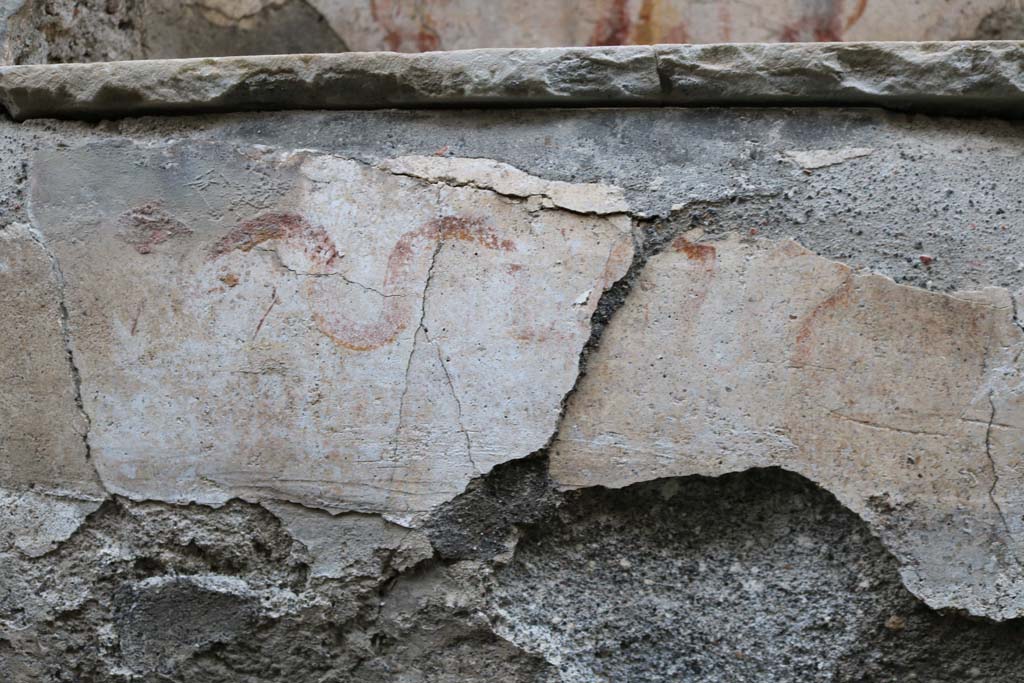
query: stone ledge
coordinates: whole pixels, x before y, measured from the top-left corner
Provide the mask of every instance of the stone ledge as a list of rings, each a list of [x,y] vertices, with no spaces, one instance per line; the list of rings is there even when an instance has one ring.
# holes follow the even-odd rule
[[[711,106],[872,106],[942,115],[967,115],[1018,118],[1024,109],[1024,41],[983,42],[664,45],[641,47],[498,49],[413,54],[357,53],[244,57],[0,67],[0,103],[13,119],[48,118],[84,119],[141,115],[291,109],[348,109],[468,107]]]

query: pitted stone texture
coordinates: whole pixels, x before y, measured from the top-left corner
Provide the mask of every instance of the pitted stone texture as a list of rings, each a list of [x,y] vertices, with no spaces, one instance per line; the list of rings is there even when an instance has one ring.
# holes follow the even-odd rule
[[[535,105],[565,104],[582,105],[608,102],[641,103],[660,93],[655,55],[649,47],[577,48],[534,50],[490,50],[412,55],[389,53],[363,53],[249,57],[39,66],[0,67],[0,102],[16,120],[36,116],[117,116],[151,112],[190,112],[265,109],[307,109],[505,105],[518,101]]]
[[[73,537],[45,557],[33,559],[0,550],[0,681],[165,681],[337,681],[341,683],[504,681],[537,683],[545,664],[495,636],[473,607],[481,604],[477,567],[406,572],[398,587],[397,556],[380,547],[380,563],[365,575],[330,578],[314,574],[307,553],[269,512],[236,500],[218,509],[133,502],[113,497]],[[433,577],[426,581],[415,580],[420,573]]]
[[[909,588],[935,607],[955,607],[1000,620],[1024,615],[1020,563],[1024,502],[1018,494],[1021,444],[1019,355],[1024,345],[1008,293],[999,289],[944,295],[899,285],[881,276],[862,274],[812,254],[794,242],[738,241],[699,243],[680,237],[664,252],[651,258],[623,307],[611,321],[567,410],[566,417],[552,450],[552,476],[562,487],[621,486],[655,478],[688,474],[714,475],[775,464],[813,479],[868,521],[903,563],[903,577]]]
[[[460,493],[471,479],[544,447],[556,428],[562,400],[576,381],[579,354],[590,335],[590,319],[602,292],[624,275],[632,260],[631,220],[622,215],[598,216],[547,209],[480,189],[429,183],[332,156],[197,144],[152,147],[106,144],[41,154],[34,165],[31,213],[64,271],[69,323],[86,411],[93,417],[90,438],[94,462],[108,490],[134,498],[218,505],[237,495],[248,500],[288,500],[326,509],[384,513],[403,524]],[[482,173],[480,186],[494,183]]]
[[[478,50],[416,54],[376,53],[240,57],[90,64],[0,67],[0,102],[15,120],[38,117],[92,118],[164,113],[282,109],[363,109],[396,107],[559,106],[634,105],[659,106],[881,106],[914,111],[1019,117],[1024,100],[1024,43],[994,42],[669,45],[646,47],[617,47]]]
[[[254,627],[259,610],[260,596],[242,579],[218,575],[199,575],[195,576],[158,576],[123,584],[115,597],[115,622],[121,653],[131,670],[159,672],[171,676],[183,661],[216,644],[235,640]]]
[[[850,106],[888,106],[898,109],[921,109],[947,114],[986,110],[1011,114],[998,101],[1005,97],[1018,98],[1024,93],[1024,71],[1021,67],[1024,43],[995,41],[985,42],[784,44],[663,45],[654,47],[658,57],[658,72],[665,91],[665,104],[741,106],[766,101],[791,105],[840,103]]]

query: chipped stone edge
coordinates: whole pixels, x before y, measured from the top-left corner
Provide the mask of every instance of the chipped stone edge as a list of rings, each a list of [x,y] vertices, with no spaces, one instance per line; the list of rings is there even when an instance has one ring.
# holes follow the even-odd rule
[[[668,45],[568,48],[488,49],[410,54],[383,52],[259,56],[0,67],[0,104],[16,122],[34,118],[93,119],[143,115],[297,109],[328,109],[653,106],[708,107],[775,107],[779,106],[876,107],[933,114],[1019,118],[1024,116],[1024,41],[956,41],[952,42],[892,42]]]

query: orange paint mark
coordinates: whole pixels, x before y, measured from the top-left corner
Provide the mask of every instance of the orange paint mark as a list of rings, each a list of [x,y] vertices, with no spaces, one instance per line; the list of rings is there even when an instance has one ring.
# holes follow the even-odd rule
[[[685,254],[691,261],[698,261],[705,264],[714,263],[717,254],[715,248],[709,244],[703,244],[691,242],[681,235],[672,242],[671,246],[676,252]]]
[[[278,301],[276,293],[276,287],[272,289],[272,299],[270,304],[259,321],[252,336],[252,340],[255,340],[271,311]]]
[[[385,43],[391,51],[401,51],[409,43],[413,43],[418,52],[442,50],[442,41],[432,16],[425,10],[432,0],[420,0],[411,9],[413,26],[409,26],[408,18],[404,23],[404,31],[402,18],[403,10],[408,8],[409,3],[397,3],[393,0],[370,0],[370,11],[372,19],[383,30]]]
[[[355,351],[369,351],[394,342],[413,320],[414,312],[408,293],[411,285],[424,279],[430,267],[430,260],[439,241],[460,241],[474,243],[487,250],[512,251],[517,247],[512,239],[503,238],[480,217],[448,216],[429,221],[418,229],[407,232],[398,239],[388,257],[381,296],[382,302],[376,318],[369,322],[352,321],[346,316],[347,304],[338,294],[339,281],[331,278],[309,278],[303,290],[312,307],[312,318],[319,329],[340,347]],[[284,212],[269,212],[243,222],[218,241],[211,250],[211,258],[218,258],[234,251],[249,252],[259,245],[272,241],[280,241],[301,247],[319,273],[330,273],[332,267],[341,257],[324,228],[311,225],[300,215]],[[271,311],[278,301],[275,288],[271,303],[260,320],[253,335],[255,339]],[[225,285],[234,286],[238,283],[238,275],[226,274],[219,278]]]
[[[361,352],[373,350],[393,343],[408,325],[412,315],[412,307],[406,299],[397,297],[388,297],[384,302],[377,320],[370,323],[361,323],[350,321],[342,316],[328,312],[323,308],[313,311],[313,318],[319,329],[337,345],[349,350]],[[307,290],[307,294],[310,298],[321,299],[318,293]]]
[[[643,0],[641,7],[639,11],[637,24],[635,28],[634,35],[633,44],[644,45],[648,45],[656,43],[654,17],[656,0]]]
[[[317,282],[308,284],[307,294],[315,304],[313,318],[319,328],[339,346],[354,351],[368,351],[393,343],[413,320],[414,310],[408,298],[397,293],[409,290],[410,285],[426,276],[430,266],[430,259],[438,242],[453,241],[473,242],[486,249],[512,252],[516,247],[514,241],[502,238],[481,219],[473,217],[449,216],[430,221],[418,229],[405,233],[398,239],[389,256],[382,293],[384,298],[377,320],[367,323],[350,321],[343,311],[343,305],[334,292],[321,292],[315,288],[325,286]]]
[[[844,31],[848,30],[862,18],[866,10],[868,4],[868,0],[859,0],[854,11],[848,19],[844,27]]]
[[[306,224],[299,215],[284,213],[268,213],[243,222],[218,241],[212,249],[212,256],[218,257],[235,250],[246,252],[265,242],[276,239],[283,239],[301,232]]]
[[[132,246],[140,255],[152,254],[156,246],[175,238],[191,235],[193,231],[165,211],[160,202],[151,202],[133,208],[121,215],[117,220],[121,230],[117,235],[120,240]]]
[[[243,222],[218,241],[211,249],[211,258],[218,258],[232,251],[248,252],[259,245],[273,240],[300,240],[308,258],[321,269],[327,269],[334,265],[341,257],[330,236],[322,227],[310,225],[301,215],[285,212],[269,212]]]
[[[830,295],[813,309],[803,320],[795,338],[796,346],[793,359],[795,363],[803,364],[807,362],[811,351],[810,344],[815,330],[822,317],[838,308],[849,304],[853,289],[853,273],[845,268],[846,276],[841,285]]]
[[[441,40],[439,34],[433,26],[432,21],[429,15],[425,15],[416,36],[416,42],[419,52],[434,51],[441,49]]]
[[[391,51],[399,51],[402,45],[403,39],[401,33],[395,25],[391,17],[392,5],[391,0],[370,0],[370,6],[371,16],[384,32],[384,39],[386,43]],[[383,10],[378,5],[382,3],[386,4]]]
[[[704,305],[717,274],[717,251],[712,245],[691,242],[681,235],[673,240],[670,246],[676,253],[683,254],[692,266],[685,280],[692,290],[679,298],[677,314],[683,319],[696,319]]]
[[[630,24],[627,7],[627,0],[613,0],[606,16],[599,20],[596,24],[589,43],[593,46],[603,46],[628,44]]]

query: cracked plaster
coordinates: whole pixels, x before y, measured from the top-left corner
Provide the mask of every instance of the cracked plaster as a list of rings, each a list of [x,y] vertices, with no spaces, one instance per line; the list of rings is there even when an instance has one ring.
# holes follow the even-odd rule
[[[83,407],[93,418],[88,438],[96,467],[109,491],[134,498],[219,505],[236,496],[251,500],[289,500],[330,510],[377,512],[406,525],[463,490],[466,483],[498,464],[544,448],[554,430],[563,397],[575,381],[579,353],[590,334],[590,317],[601,293],[622,276],[632,260],[631,224],[620,197],[608,188],[545,183],[509,168],[441,158],[437,163],[462,178],[480,178],[476,188],[415,179],[344,159],[305,152],[276,153],[264,148],[237,152],[208,145],[134,149],[112,146],[43,155],[35,164],[32,215],[64,273],[69,340],[81,378]],[[125,152],[151,171],[97,204],[103,176],[121,172]],[[510,177],[553,197],[551,209],[486,189]],[[86,164],[97,182],[83,188],[78,175]],[[400,162],[430,170],[429,159]],[[599,215],[585,215],[590,194]],[[160,227],[181,222],[188,230]]]

